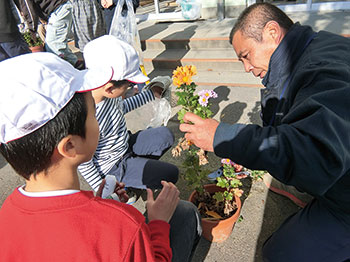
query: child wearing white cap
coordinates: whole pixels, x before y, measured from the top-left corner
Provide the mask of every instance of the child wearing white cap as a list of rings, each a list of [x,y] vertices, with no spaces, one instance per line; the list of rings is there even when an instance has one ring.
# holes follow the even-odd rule
[[[94,102],[90,91],[105,85],[113,75],[111,68],[77,71],[69,63],[50,53],[35,53],[8,59],[0,63],[1,94],[0,107],[0,151],[16,172],[26,180],[25,186],[17,187],[0,208],[1,261],[171,261],[173,248],[175,258],[185,250],[179,247],[183,241],[183,234],[190,238],[188,257],[198,238],[196,220],[197,215],[196,208],[187,202],[179,201],[179,192],[172,183],[162,182],[163,189],[155,201],[152,192],[148,190],[147,210],[149,223],[145,224],[145,218],[133,207],[114,200],[95,197],[92,191],[81,191],[77,171],[78,165],[90,159],[94,153],[98,142],[99,131],[96,119]],[[127,199],[121,182],[114,191],[124,203]],[[177,224],[188,224],[192,227],[181,229]],[[101,195],[101,187],[96,195]]]
[[[151,128],[139,131],[135,134],[130,134],[127,129],[124,114],[149,102],[160,96],[171,83],[170,77],[160,77],[153,80],[145,89],[146,91],[125,99],[121,99],[128,87],[132,86],[136,83],[143,83],[149,80],[139,69],[139,60],[136,50],[130,45],[110,35],[106,35],[89,42],[84,49],[84,60],[88,68],[111,66],[114,72],[112,80],[106,85],[100,89],[92,92],[96,105],[96,117],[99,123],[100,137],[97,149],[92,160],[79,166],[79,170],[91,187],[96,190],[105,176],[109,174],[116,176],[117,180],[124,183],[128,187],[140,189],[150,188],[154,189],[163,187],[160,182],[164,180],[169,182],[176,183],[178,178],[178,168],[171,164],[158,160],[172,145],[174,141],[174,137],[171,131],[166,127]]]

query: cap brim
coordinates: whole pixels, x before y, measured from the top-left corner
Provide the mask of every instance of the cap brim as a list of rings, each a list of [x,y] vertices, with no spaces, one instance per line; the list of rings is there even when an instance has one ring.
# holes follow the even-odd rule
[[[100,88],[105,85],[112,80],[113,76],[113,68],[108,66],[109,67],[100,67],[90,68],[85,70],[79,71],[77,76],[74,81],[75,83],[73,84],[77,86],[75,92],[81,93],[91,91]]]
[[[149,78],[142,73],[143,72],[138,72],[137,74],[131,77],[124,78],[129,81],[137,84],[140,83],[144,83],[150,80],[149,79]]]

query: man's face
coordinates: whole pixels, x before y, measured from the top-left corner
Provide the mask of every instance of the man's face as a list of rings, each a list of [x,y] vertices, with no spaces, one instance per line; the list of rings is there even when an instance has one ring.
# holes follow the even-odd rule
[[[263,32],[263,41],[259,42],[252,38],[248,38],[241,33],[241,31],[237,31],[234,35],[232,44],[235,51],[239,59],[243,64],[246,72],[252,72],[256,78],[257,77],[263,78],[268,70],[269,63],[271,56],[278,45],[271,37],[271,36]]]

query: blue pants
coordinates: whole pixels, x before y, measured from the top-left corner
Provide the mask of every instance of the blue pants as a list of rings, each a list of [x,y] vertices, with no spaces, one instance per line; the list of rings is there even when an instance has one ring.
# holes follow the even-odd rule
[[[201,218],[197,208],[193,203],[184,200],[180,200],[176,209],[170,221],[169,220],[170,228],[170,246],[172,250],[173,255],[172,262],[187,262],[191,261],[194,254],[202,233]],[[147,212],[144,215],[148,224]]]
[[[17,56],[22,54],[31,53],[31,52],[28,46],[25,42],[21,37],[18,37],[17,41],[0,43],[0,62],[6,59]]]
[[[267,262],[301,262],[305,261],[310,262],[340,262],[350,260],[350,222],[338,218],[327,208],[319,201],[315,199],[301,210],[287,219],[280,227],[265,243],[263,249],[263,260]]]
[[[170,130],[166,127],[162,126],[157,128],[151,128],[143,130],[131,135],[128,142],[129,144],[129,151],[122,160],[116,167],[116,169],[109,172],[110,174],[114,173],[116,176],[118,181],[125,183],[126,187],[130,187],[142,189],[148,188],[155,189],[162,188],[161,181],[164,180],[168,182],[177,183],[179,170],[175,165],[158,160],[174,143],[174,137]]]
[[[67,0],[67,2],[61,5],[53,12],[51,14],[49,18],[47,27],[46,32],[45,43],[45,47],[46,51],[53,53],[61,57],[70,63],[74,66],[78,59],[76,55],[69,49],[68,44],[68,37],[71,32],[72,24],[72,17],[73,7],[71,2]]]

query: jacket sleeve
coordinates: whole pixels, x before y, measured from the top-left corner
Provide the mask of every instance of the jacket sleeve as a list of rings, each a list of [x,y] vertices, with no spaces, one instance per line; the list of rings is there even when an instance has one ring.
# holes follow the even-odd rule
[[[350,169],[350,116],[347,106],[350,96],[350,90],[349,86],[350,80],[349,66],[342,66],[330,63],[316,68],[304,68],[301,75],[295,80],[295,84],[302,85],[295,97],[293,106],[282,120],[282,124],[276,127],[261,127],[253,124],[245,125],[236,124],[232,125],[221,123],[217,128],[214,139],[214,151],[219,156],[228,158],[251,169],[266,170],[281,182],[295,186],[299,189],[316,196],[322,195]]]
[[[33,2],[34,1],[28,0],[15,0],[15,3],[21,12],[22,12],[24,20],[25,20],[28,26],[29,30],[36,32],[38,26],[39,18],[39,17],[36,12],[35,9]]]
[[[170,241],[169,237],[170,231],[170,225],[163,221],[157,220],[153,220],[148,225],[144,222],[135,238],[135,240],[130,248],[126,258],[122,261],[131,261],[160,262],[164,262],[171,261],[172,257],[172,252],[170,246]]]

